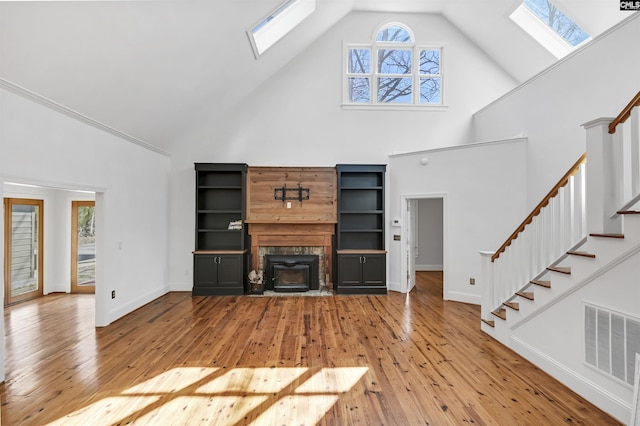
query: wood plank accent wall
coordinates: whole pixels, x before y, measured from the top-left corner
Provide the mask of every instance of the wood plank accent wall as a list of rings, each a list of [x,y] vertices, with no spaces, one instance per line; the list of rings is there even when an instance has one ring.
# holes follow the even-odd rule
[[[249,167],[247,173],[247,215],[248,231],[251,236],[251,267],[257,270],[259,262],[259,247],[287,247],[318,246],[323,248],[325,259],[325,273],[331,278],[332,252],[332,239],[337,221],[337,176],[336,169],[332,167]],[[289,200],[292,208],[287,208],[287,201],[277,200],[273,196],[275,188],[281,188],[286,184],[287,188],[295,189],[299,186],[309,189],[309,200],[303,200],[301,204],[296,200]]]
[[[247,175],[247,206],[246,223],[337,223],[337,176],[335,168],[331,167],[249,167]],[[297,188],[299,183],[303,188],[309,188],[310,200],[303,200],[301,204],[296,200],[291,200],[291,208],[287,208],[287,204],[274,199],[274,189],[281,188],[285,185],[289,188]]]

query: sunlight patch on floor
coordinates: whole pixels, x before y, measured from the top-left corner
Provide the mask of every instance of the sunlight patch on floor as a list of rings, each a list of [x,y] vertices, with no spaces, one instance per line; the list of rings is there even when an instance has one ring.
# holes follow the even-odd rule
[[[208,376],[216,372],[219,368],[178,367],[165,372],[126,390],[122,394],[163,394],[172,393],[188,387],[202,380]]]
[[[276,393],[281,391],[296,379],[307,372],[308,368],[236,368],[198,388],[197,393],[211,394],[223,392],[233,392],[231,391],[258,393]]]
[[[349,391],[362,377],[368,371],[368,367],[345,367],[343,368],[324,368],[314,375],[304,383],[296,388],[296,393],[341,393]]]
[[[230,425],[249,422],[253,425],[282,424],[313,425],[317,423],[339,399],[339,395],[350,391],[367,372],[367,367],[322,368],[314,373],[308,368],[236,368],[223,372],[218,368],[196,367],[177,367],[127,389],[118,395],[104,398],[57,420],[49,425],[110,425],[117,423],[154,425],[160,424],[203,424]]]
[[[272,405],[255,420],[249,424],[253,426],[274,425],[316,425],[338,400],[338,396],[332,395],[289,395],[281,399],[276,403]]]

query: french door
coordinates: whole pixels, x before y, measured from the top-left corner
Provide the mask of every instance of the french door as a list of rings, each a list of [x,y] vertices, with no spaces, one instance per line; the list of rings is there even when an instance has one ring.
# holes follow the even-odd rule
[[[71,293],[95,293],[95,267],[96,263],[95,240],[95,201],[72,201],[71,252]]]
[[[5,305],[41,296],[43,295],[43,217],[43,200],[9,198],[4,198],[5,222],[5,270]]]

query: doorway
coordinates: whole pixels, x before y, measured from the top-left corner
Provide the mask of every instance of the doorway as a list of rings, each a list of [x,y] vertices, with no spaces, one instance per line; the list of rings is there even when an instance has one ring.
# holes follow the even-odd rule
[[[42,296],[43,292],[43,229],[44,205],[43,200],[12,198],[4,198],[5,219],[4,242],[5,299],[3,304],[7,305]]]
[[[445,237],[445,210],[446,198],[444,194],[425,194],[421,195],[405,195],[401,197],[403,206],[401,219],[404,226],[402,252],[401,273],[403,278],[404,292],[408,293],[414,288],[416,281],[416,271],[441,271],[443,278],[443,297],[446,298]]]
[[[95,293],[95,268],[96,264],[95,235],[95,201],[72,201],[71,226],[71,293]]]

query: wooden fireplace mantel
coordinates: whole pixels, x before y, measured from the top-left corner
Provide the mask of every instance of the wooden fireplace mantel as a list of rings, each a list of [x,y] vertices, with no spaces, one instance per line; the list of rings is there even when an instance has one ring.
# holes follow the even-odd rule
[[[268,222],[262,221],[258,222],[248,221],[248,231],[251,238],[251,255],[252,269],[257,269],[259,262],[259,247],[322,247],[324,252],[325,264],[325,272],[331,278],[332,252],[332,241],[335,230],[335,222],[317,223],[299,223],[289,222],[285,223],[274,221]]]

